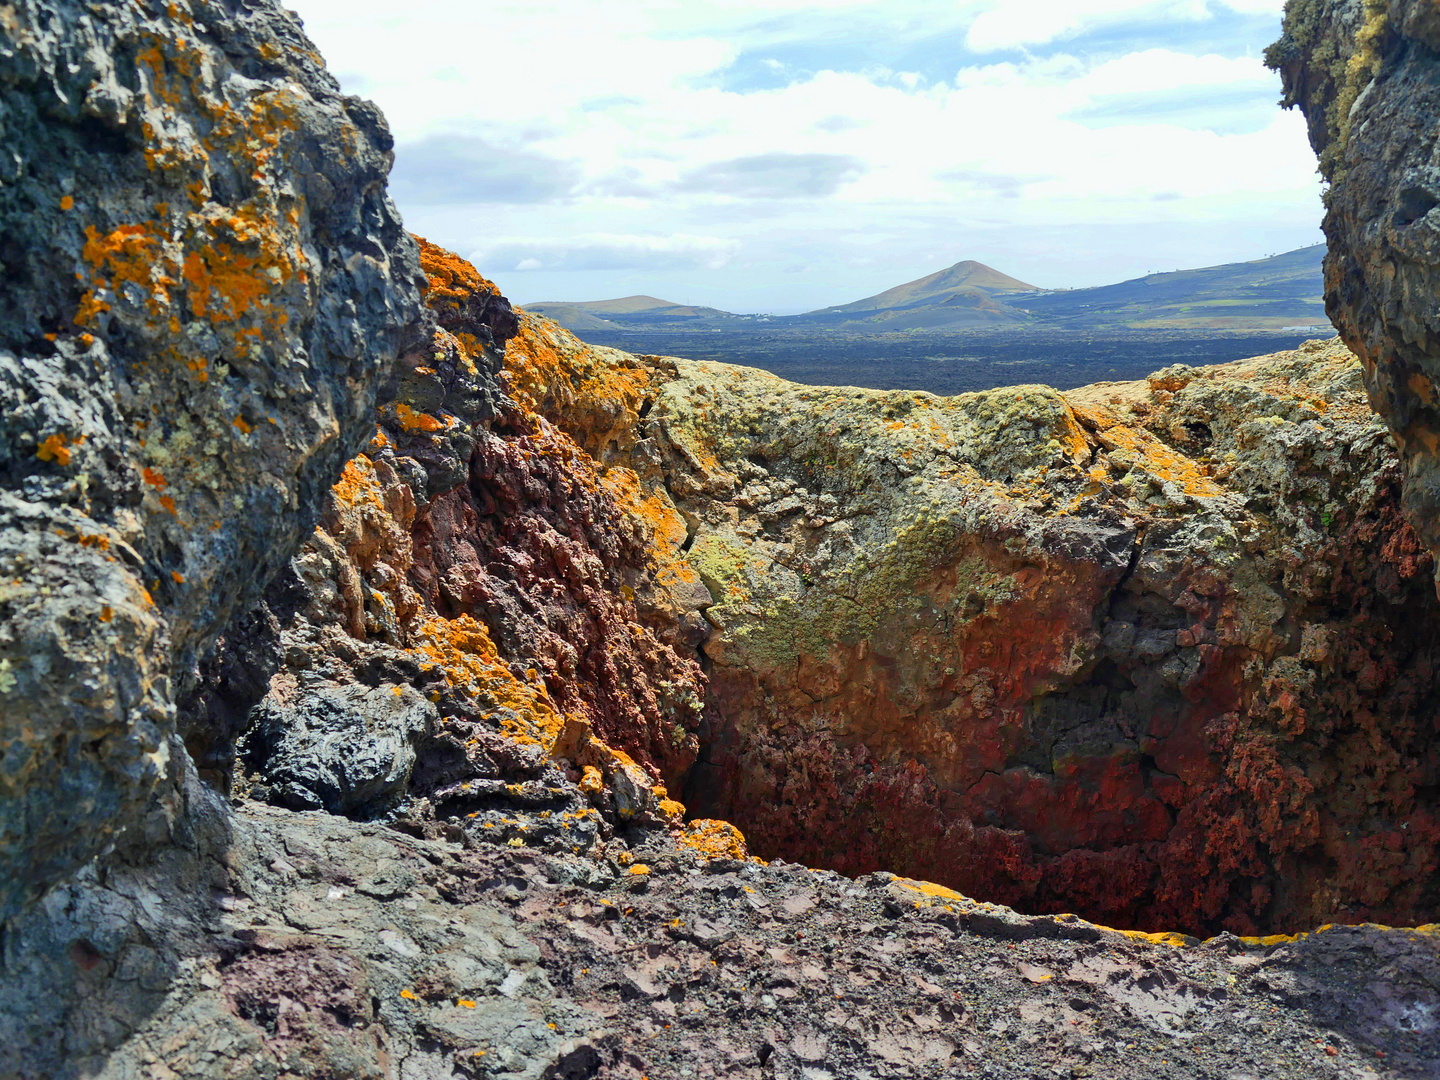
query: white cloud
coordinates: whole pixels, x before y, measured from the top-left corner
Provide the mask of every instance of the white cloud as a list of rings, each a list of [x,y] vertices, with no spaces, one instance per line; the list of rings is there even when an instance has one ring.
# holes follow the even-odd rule
[[[402,14],[387,0],[293,0],[334,71],[383,107],[397,138],[394,193],[411,229],[480,258],[485,272],[513,276],[531,298],[585,298],[619,289],[663,295],[682,288],[702,302],[748,310],[780,310],[842,302],[968,257],[1043,284],[1091,285],[1160,263],[1224,261],[1311,242],[1319,216],[1318,187],[1301,120],[1277,109],[1278,79],[1254,58],[1280,28],[1276,0],[1033,0],[1024,4],[942,0],[585,0],[495,0],[481,9],[461,0],[410,0]],[[1108,235],[1114,249],[1082,258],[1033,240]],[[1104,50],[1067,45],[1071,35],[1104,28]],[[1216,28],[1238,26],[1252,37],[1218,40]],[[1186,46],[1189,29],[1205,30],[1205,47]],[[1048,46],[999,56],[966,51]]]
[[[1226,8],[1246,14],[1274,14],[1278,18],[1283,9],[1283,0],[1027,0],[1023,4],[1011,0],[993,0],[993,5],[978,16],[968,31],[966,45],[975,52],[988,52],[1044,44],[1074,33],[1133,20],[1185,22],[1198,22],[1210,18],[1216,10]]]
[[[472,253],[481,263],[513,268],[517,272],[551,271],[686,270],[700,269],[717,270],[729,263],[740,246],[736,241],[713,237],[685,235],[639,235],[581,234],[561,239],[542,237],[501,239]]]

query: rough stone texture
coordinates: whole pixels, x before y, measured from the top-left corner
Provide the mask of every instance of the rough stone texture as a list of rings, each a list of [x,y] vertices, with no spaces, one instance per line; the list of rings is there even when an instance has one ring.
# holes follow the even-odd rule
[[[421,241],[429,302],[439,321],[430,349],[406,356],[378,411],[378,428],[366,452],[347,464],[316,529],[284,577],[206,664],[206,677],[188,708],[190,750],[223,782],[242,732],[243,788],[292,809],[316,806],[365,817],[389,809],[408,794],[407,821],[460,820],[471,833],[514,839],[503,813],[506,785],[531,783],[533,796],[561,814],[588,806],[548,794],[557,778],[597,774],[587,793],[606,811],[667,821],[680,813],[663,782],[679,783],[696,757],[704,683],[694,645],[705,626],[694,610],[710,600],[696,574],[673,565],[687,531],[673,507],[656,519],[631,470],[603,465],[533,408],[521,368],[536,385],[547,353],[536,329],[521,330],[507,302],[463,260]],[[390,713],[414,688],[430,712],[397,725]],[[367,760],[362,795],[348,794],[341,775],[359,753]],[[615,352],[612,365],[641,373],[641,364]],[[502,376],[503,350],[517,354],[510,373]],[[625,405],[615,403],[608,424],[618,429]]]
[[[1267,61],[1283,73],[1287,103],[1303,110],[1324,177],[1329,181],[1324,226],[1329,246],[1325,266],[1327,313],[1364,365],[1370,400],[1395,434],[1404,467],[1406,512],[1433,553],[1440,549],[1440,318],[1433,298],[1440,271],[1440,168],[1435,133],[1440,108],[1440,17],[1432,0],[1290,0],[1282,37],[1267,53]]]
[[[391,140],[374,107],[341,95],[291,16],[274,3],[18,1],[0,13],[0,476],[0,918],[87,861],[133,821],[179,749],[172,699],[217,631],[256,597],[303,537],[339,468],[369,437],[377,380],[419,316],[416,254],[384,192]]]
[[[1440,981],[1435,927],[1339,926],[1294,938],[1125,933],[1051,911],[1073,907],[1115,923],[1240,932],[1377,918],[1416,923],[1436,909],[1435,607],[1429,554],[1399,514],[1400,463],[1359,400],[1355,360],[1327,347],[1068,393],[1029,386],[952,399],[792,386],[760,372],[596,349],[512,308],[471,266],[421,242],[424,279],[382,191],[389,141],[372,107],[340,96],[289,16],[265,2],[152,5],[0,6],[0,190],[3,618],[0,641],[0,1079],[766,1077],[1099,1075],[1433,1077]],[[963,885],[985,900],[880,871],[859,880],[752,857],[734,825],[684,815],[667,791],[688,777],[693,806],[740,817],[758,848],[856,872],[878,866]],[[1412,37],[1431,34],[1429,9],[1412,3],[1394,16]],[[1363,58],[1392,56],[1375,19],[1362,19]]]
[[[1371,1080],[1435,1076],[1440,1008],[1440,926],[1411,931],[1339,927],[1296,938],[1216,938],[1202,945],[1171,935],[1124,935],[1069,917],[1030,917],[885,873],[854,880],[789,864],[704,857],[662,831],[630,830],[577,856],[558,845],[519,848],[409,837],[383,826],[247,803],[230,821],[223,852],[192,835],[188,860],[131,849],[110,862],[105,878],[68,882],[12,927],[0,1006],[0,1076],[22,1080],[137,1080],[222,1077],[432,1080],[682,1077],[897,1078],[982,1076],[1005,1080],[1050,1076],[1278,1077]],[[520,814],[539,827],[541,811]]]
[[[956,397],[793,386],[759,371],[595,350],[527,315],[524,325],[551,347],[507,352],[510,382],[603,459],[634,469],[642,495],[688,524],[675,553],[707,586],[709,687],[701,759],[684,789],[691,811],[735,821],[759,853],[857,873],[889,868],[1033,911],[1072,911],[1116,925],[1252,932],[1374,919],[1403,924],[1433,919],[1437,905],[1435,604],[1428,555],[1399,511],[1399,466],[1385,432],[1363,403],[1360,366],[1343,348],[1322,346],[1212,369],[1166,369],[1146,383],[1101,385],[1065,394],[1031,386]]]
[[[1432,920],[1440,904],[1436,620],[1428,557],[1400,513],[1395,451],[1359,395],[1359,365],[1341,349],[1314,344],[1294,353],[1068,393],[1030,386],[951,398],[793,387],[762,373],[679,362],[650,414],[650,430],[669,444],[676,505],[700,522],[689,556],[713,594],[707,755],[684,796],[691,809],[737,822],[757,852],[858,873],[884,867],[1034,911],[1072,911],[1116,925],[1250,933],[1374,919],[1402,924]]]
[[[278,802],[294,809],[323,809],[334,814],[374,814],[389,809],[407,790],[416,761],[415,743],[435,730],[435,707],[411,688],[403,686],[378,687],[351,685],[269,696],[255,709],[246,742],[254,768],[265,771]]]

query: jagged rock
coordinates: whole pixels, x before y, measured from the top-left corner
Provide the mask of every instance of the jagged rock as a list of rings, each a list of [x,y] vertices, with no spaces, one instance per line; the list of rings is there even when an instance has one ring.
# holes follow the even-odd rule
[[[323,809],[333,814],[370,813],[386,810],[407,790],[416,760],[415,743],[434,730],[437,717],[433,705],[407,686],[321,687],[298,693],[293,700],[268,696],[251,715],[245,754],[251,767],[262,773],[272,787],[275,802],[296,810]]]
[[[925,394],[795,386],[760,371],[595,350],[527,315],[528,333],[548,346],[509,349],[510,382],[615,470],[632,468],[639,492],[688,528],[671,557],[698,575],[714,600],[703,612],[713,630],[700,647],[711,663],[702,756],[684,791],[691,812],[736,821],[758,853],[856,873],[888,868],[1036,911],[1073,911],[1118,925],[1252,932],[1371,918],[1400,924],[1431,920],[1440,906],[1435,857],[1440,821],[1430,792],[1440,771],[1431,560],[1399,512],[1399,469],[1391,443],[1361,397],[1361,366],[1342,348],[1313,343],[1298,351],[1210,369],[1170,368],[1139,384],[1105,384],[1066,393],[1026,386],[940,400]]]
[[[1404,470],[1406,511],[1432,553],[1440,550],[1440,410],[1440,315],[1433,300],[1440,269],[1440,189],[1435,167],[1432,132],[1440,107],[1440,17],[1429,0],[1293,0],[1287,5],[1283,37],[1267,51],[1267,62],[1284,77],[1285,104],[1301,108],[1326,181],[1324,228],[1328,243],[1325,270],[1327,313],[1364,365],[1370,401],[1395,434]]]
[[[265,623],[270,634],[260,646],[246,633],[212,665],[217,677],[202,685],[201,696],[215,715],[237,716],[266,695],[251,718],[249,779],[284,805],[306,805],[286,754],[264,748],[291,738],[287,695],[346,694],[356,685],[414,685],[435,704],[437,720],[418,743],[411,798],[427,801],[420,817],[463,818],[467,831],[520,840],[506,816],[508,782],[572,818],[588,806],[556,794],[554,755],[578,782],[587,768],[601,779],[586,796],[619,819],[676,817],[681,808],[666,799],[662,777],[677,784],[695,757],[704,681],[687,628],[676,627],[670,608],[641,614],[668,596],[666,560],[651,553],[658,529],[664,546],[684,539],[684,525],[674,516],[652,523],[631,504],[637,486],[630,470],[608,470],[502,386],[503,348],[529,352],[531,338],[506,344],[519,330],[517,318],[495,289],[461,259],[421,241],[428,299],[440,323],[430,350],[407,357],[378,411],[378,430],[366,452],[347,464],[312,539],[304,546],[272,607],[289,613]],[[548,841],[572,847],[574,835],[593,839],[595,824],[575,817],[574,828],[544,830]],[[226,675],[260,658],[271,658],[250,677]],[[371,732],[386,728],[387,718],[373,714],[362,721]],[[264,621],[258,609],[244,626]],[[348,713],[359,726],[364,709]]]
[[[384,194],[392,141],[373,106],[341,95],[289,13],[276,4],[20,2],[0,12],[0,252],[5,284],[0,297],[0,689],[0,919],[85,863],[132,823],[178,754],[173,693],[186,690],[196,659],[231,618],[251,604],[307,531],[340,467],[369,438],[376,384],[419,315],[415,249]]]

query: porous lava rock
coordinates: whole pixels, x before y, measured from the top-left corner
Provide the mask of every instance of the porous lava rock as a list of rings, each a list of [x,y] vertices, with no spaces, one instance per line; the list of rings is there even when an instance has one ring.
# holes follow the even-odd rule
[[[658,514],[629,468],[608,466],[538,411],[555,402],[553,387],[539,393],[540,381],[559,361],[536,323],[525,329],[493,285],[454,255],[421,240],[428,301],[438,319],[430,349],[407,354],[378,411],[375,435],[365,453],[348,462],[314,533],[263,607],[248,615],[234,646],[218,650],[195,702],[192,750],[223,774],[240,733],[246,790],[286,806],[323,805],[337,812],[374,815],[408,795],[411,821],[459,821],[467,831],[506,840],[519,838],[506,814],[505,784],[530,781],[558,815],[594,811],[554,785],[567,771],[576,782],[592,769],[595,807],[630,818],[675,819],[681,808],[665,796],[695,762],[705,682],[694,645],[705,624],[692,610],[710,601],[695,573],[673,565],[687,531],[673,506]],[[434,721],[411,725],[386,759],[394,765],[416,754],[413,766],[383,769],[385,798],[340,798],[339,776],[358,747],[371,759],[385,720],[357,712],[342,725],[352,738],[305,734],[292,721],[321,701],[400,699],[414,688],[433,706]],[[601,368],[608,382],[596,417],[577,411],[573,435],[595,439],[638,420],[625,378],[643,366],[618,352]],[[320,781],[330,794],[322,797],[301,776]]]
[[[1433,919],[1437,893],[1437,627],[1430,558],[1401,513],[1396,453],[1360,394],[1360,366],[1343,348],[1314,343],[1296,352],[1204,369],[1169,368],[1138,384],[1104,384],[1066,393],[1026,386],[940,400],[923,394],[795,387],[758,372],[679,362],[649,413],[650,431],[667,445],[676,505],[699,524],[689,557],[712,591],[707,749],[685,796],[693,810],[737,822],[757,852],[858,873],[883,867],[1034,911],[1074,911],[1115,925],[1249,933],[1373,919],[1405,924]]]
[[[1430,557],[1400,511],[1400,467],[1386,432],[1364,403],[1361,366],[1342,346],[1313,343],[1298,351],[1208,369],[1170,368],[1139,384],[1104,384],[1065,393],[1027,386],[943,399],[910,392],[800,387],[755,370],[597,350],[527,314],[521,329],[548,348],[510,351],[510,380],[611,467],[628,466],[659,520],[673,512],[687,529],[673,556],[705,585],[707,692],[701,755],[683,794],[691,812],[736,822],[757,852],[854,873],[889,868],[1032,911],[1072,911],[1115,925],[1251,932],[1376,919],[1404,925],[1433,918],[1437,902],[1435,606]]]
[[[1310,139],[1326,181],[1324,228],[1328,244],[1325,266],[1325,308],[1344,340],[1363,362],[1370,402],[1391,428],[1401,453],[1407,514],[1432,552],[1440,551],[1440,318],[1433,300],[1440,271],[1440,186],[1436,173],[1434,129],[1440,110],[1440,15],[1431,0],[1290,0],[1281,37],[1265,56],[1283,75],[1286,105],[1298,107],[1306,118]]]
[[[417,253],[385,194],[392,140],[373,106],[341,94],[291,14],[275,3],[18,1],[0,9],[0,381],[0,882],[0,918],[91,858],[134,820],[177,755],[174,701],[216,633],[255,599],[305,536],[339,470],[372,433],[375,387],[420,317]]]

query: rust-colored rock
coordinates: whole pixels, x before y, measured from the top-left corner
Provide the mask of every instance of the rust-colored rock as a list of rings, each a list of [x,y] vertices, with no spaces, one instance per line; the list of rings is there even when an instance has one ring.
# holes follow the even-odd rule
[[[366,453],[347,464],[314,537],[295,560],[299,601],[288,618],[275,618],[285,662],[269,667],[265,711],[306,721],[341,741],[328,752],[374,762],[369,790],[384,793],[363,806],[338,793],[329,809],[378,814],[405,801],[423,818],[461,816],[479,829],[503,823],[476,819],[474,793],[505,780],[544,782],[546,755],[561,759],[577,780],[588,766],[604,778],[594,801],[621,815],[675,819],[683,808],[666,800],[662,779],[677,785],[696,758],[704,679],[666,582],[686,530],[676,515],[656,519],[631,470],[603,465],[576,442],[599,433],[571,424],[576,439],[531,408],[528,394],[556,359],[533,330],[521,332],[508,302],[464,260],[421,240],[421,261],[431,283],[427,298],[439,321],[431,351],[410,353],[378,416],[378,430]],[[412,776],[396,772],[393,746],[334,713],[332,688],[356,684],[418,687],[435,705],[434,721],[422,735]],[[263,791],[288,804],[308,789],[276,778],[315,775],[325,790],[334,790],[341,763],[279,761],[277,744],[256,731],[245,742],[246,765]],[[498,373],[505,349],[512,355],[505,375]]]
[[[795,386],[756,371],[593,350],[536,321],[555,357],[511,372],[558,418],[603,416],[596,453],[633,468],[643,490],[689,524],[684,559],[709,589],[709,680],[702,757],[685,790],[691,812],[735,821],[757,853],[858,873],[884,867],[1034,911],[1073,911],[1117,925],[1252,932],[1348,921],[1421,922],[1436,911],[1436,686],[1431,560],[1400,512],[1398,461],[1361,397],[1360,366],[1342,349],[1325,345],[1212,369],[1167,368],[1148,383],[1103,385],[1064,394],[1029,386],[955,398]]]

